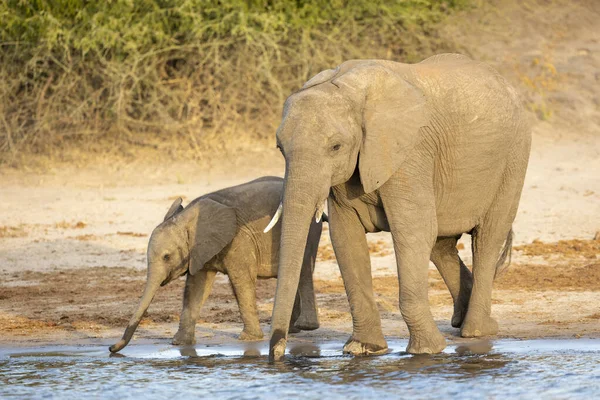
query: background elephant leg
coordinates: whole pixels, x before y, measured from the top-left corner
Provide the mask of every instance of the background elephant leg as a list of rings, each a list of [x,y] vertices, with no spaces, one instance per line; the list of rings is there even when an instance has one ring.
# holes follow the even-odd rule
[[[452,317],[451,323],[453,327],[460,327],[466,315],[472,287],[472,274],[462,261],[459,256],[456,245],[461,236],[451,237],[438,238],[433,248],[431,255],[431,260],[436,266],[447,286],[452,296],[454,304],[454,313]]]
[[[299,307],[300,309],[299,317],[294,320],[294,312],[292,319],[295,328],[303,330],[314,330],[319,328],[318,312],[316,304],[316,300],[313,283],[313,275],[321,229],[321,224],[315,224],[313,223],[310,230],[304,256],[296,302],[300,301]]]
[[[195,326],[202,307],[209,295],[217,272],[203,269],[194,275],[188,274],[186,279],[186,283],[184,292],[183,307],[180,318],[179,329],[173,339],[172,343],[176,345],[186,345],[195,343]]]
[[[344,352],[352,354],[380,354],[387,351],[387,344],[382,332],[379,312],[373,294],[370,257],[364,228],[354,210],[341,207],[329,199],[330,234],[332,243],[344,283],[350,307],[353,323],[353,332],[351,337],[344,346]]]
[[[295,325],[295,322],[300,319],[301,311],[301,303],[300,288],[299,288],[296,294],[295,301],[293,306],[291,318],[288,330],[288,333],[297,333],[301,332],[301,329]]]
[[[251,276],[250,272],[250,268],[238,268],[233,272],[230,267],[228,273],[237,301],[244,327],[239,337],[240,340],[259,340],[263,338],[263,333],[260,326],[256,301],[256,277]]]

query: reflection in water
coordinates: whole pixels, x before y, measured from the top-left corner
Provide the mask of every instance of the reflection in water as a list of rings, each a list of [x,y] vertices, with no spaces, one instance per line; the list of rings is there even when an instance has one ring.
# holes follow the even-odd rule
[[[105,348],[74,348],[70,350],[40,349],[34,352],[7,355],[0,350],[0,396],[39,397],[58,395],[67,391],[71,397],[89,396],[110,398],[137,397],[151,392],[153,398],[172,398],[173,391],[181,395],[226,398],[273,398],[299,396],[303,398],[348,398],[414,396],[421,398],[457,395],[464,397],[549,397],[592,398],[600,386],[600,341],[591,340],[573,347],[573,341],[547,341],[513,342],[509,347],[500,342],[478,341],[459,345],[453,351],[431,356],[413,356],[399,351],[376,357],[350,357],[320,346],[301,344],[290,344],[290,355],[281,363],[268,364],[264,343],[251,343],[232,348],[186,346],[182,347],[131,346],[129,354],[108,355]]]
[[[491,340],[487,339],[478,340],[471,342],[461,343],[456,347],[455,351],[458,355],[479,354],[485,354],[489,353],[492,349],[493,345]]]
[[[320,347],[315,344],[299,343],[295,343],[290,346],[289,351],[289,355],[296,357],[308,357],[315,358],[321,356],[321,351]]]
[[[197,351],[196,351],[195,347],[191,346],[184,346],[179,349],[181,357],[198,357]]]

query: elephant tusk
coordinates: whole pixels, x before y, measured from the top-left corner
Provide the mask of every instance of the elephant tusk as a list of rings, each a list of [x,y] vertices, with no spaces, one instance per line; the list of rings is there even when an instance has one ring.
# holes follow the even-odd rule
[[[283,207],[282,203],[280,203],[275,214],[263,232],[266,233],[268,232],[275,226],[279,219],[281,215],[282,211],[282,207]]]
[[[319,207],[318,205],[315,215],[315,219],[316,223],[318,223],[320,222],[323,215],[326,203],[326,201],[325,199]]]

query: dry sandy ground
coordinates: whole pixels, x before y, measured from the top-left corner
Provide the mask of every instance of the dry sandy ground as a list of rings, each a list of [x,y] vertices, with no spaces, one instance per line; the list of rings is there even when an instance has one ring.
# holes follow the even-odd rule
[[[600,337],[600,239],[594,240],[600,227],[600,75],[599,3],[591,0],[542,2],[493,1],[504,5],[502,9],[482,8],[457,17],[445,33],[456,39],[456,49],[495,65],[523,94],[527,106],[538,115],[529,167],[519,212],[514,226],[515,242],[513,265],[496,281],[493,313],[500,322],[499,337]],[[0,169],[0,344],[23,345],[34,342],[117,341],[141,293],[145,276],[145,250],[149,234],[160,221],[175,197],[182,196],[186,203],[204,193],[264,175],[283,175],[283,161],[275,149],[255,149],[242,156],[236,153],[212,163],[217,167],[207,168],[193,163],[142,165],[102,159],[90,167],[56,166],[43,173]],[[315,275],[321,325],[320,330],[298,334],[296,338],[345,340],[352,330],[347,301],[325,228]],[[407,331],[399,313],[395,261],[388,233],[369,235],[376,291],[386,336],[407,338]],[[241,320],[226,276],[219,276],[196,330],[199,342],[224,342],[234,340],[241,329]],[[160,290],[137,334],[138,339],[167,340],[176,332],[183,285],[182,279]],[[452,301],[436,270],[430,269],[430,301],[435,319],[449,339],[458,341],[457,330],[450,327]],[[258,290],[260,317],[266,334],[276,281],[260,281]],[[469,238],[466,234],[459,245],[461,256],[470,265]]]

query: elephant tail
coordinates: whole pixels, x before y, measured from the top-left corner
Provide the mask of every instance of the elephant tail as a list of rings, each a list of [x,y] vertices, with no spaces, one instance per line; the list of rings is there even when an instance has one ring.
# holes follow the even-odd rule
[[[494,278],[498,277],[510,266],[512,255],[513,229],[512,231],[512,227],[508,234],[505,242],[496,265],[496,269]],[[506,261],[508,257],[508,262]]]
[[[329,223],[329,220],[327,214],[326,214],[323,212],[321,219],[321,221]]]

